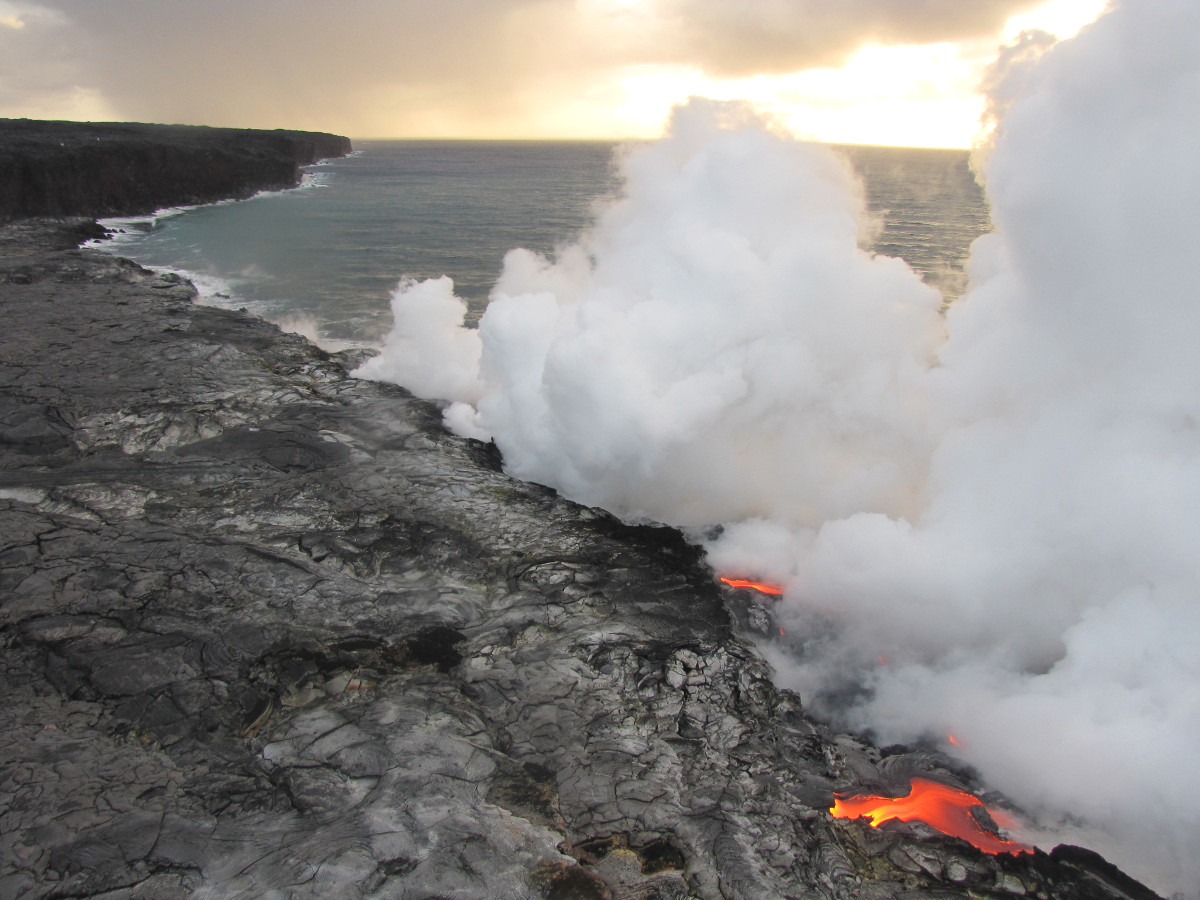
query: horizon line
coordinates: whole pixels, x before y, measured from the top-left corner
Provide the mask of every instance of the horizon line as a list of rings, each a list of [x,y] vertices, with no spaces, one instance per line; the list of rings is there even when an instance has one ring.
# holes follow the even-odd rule
[[[651,142],[660,140],[665,136],[586,137],[508,136],[504,137],[486,136],[362,136],[346,135],[351,141],[376,142],[428,142],[495,143],[509,142],[542,143],[626,143]],[[971,152],[977,148],[973,146],[953,146],[933,144],[895,144],[876,142],[826,140],[809,137],[794,136],[797,141],[844,147],[875,147],[893,149],[919,149]]]
[[[336,130],[315,129],[311,127],[279,126],[212,125],[204,123],[157,122],[129,119],[92,119],[46,118],[0,115],[0,120],[17,121],[57,122],[99,125],[112,124],[171,125],[187,125],[200,127],[257,130],[309,131],[330,134],[355,141],[372,142],[464,142],[483,143],[487,142],[600,143],[626,143],[649,142],[661,139],[664,135],[646,136],[466,136],[459,135],[381,136],[345,135]],[[793,135],[797,141],[844,147],[876,147],[898,149],[950,150],[970,153],[976,147],[918,143],[898,144],[878,142],[822,140],[818,138]]]

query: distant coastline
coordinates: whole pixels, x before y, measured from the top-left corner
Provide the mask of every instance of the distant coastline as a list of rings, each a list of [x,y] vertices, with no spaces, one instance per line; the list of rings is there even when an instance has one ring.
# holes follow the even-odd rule
[[[86,123],[0,118],[0,222],[43,216],[78,216],[99,217],[148,214],[160,208],[245,198],[259,191],[292,187],[299,183],[302,167],[325,159],[346,156],[354,149],[347,137],[317,132],[242,129],[135,123]]]

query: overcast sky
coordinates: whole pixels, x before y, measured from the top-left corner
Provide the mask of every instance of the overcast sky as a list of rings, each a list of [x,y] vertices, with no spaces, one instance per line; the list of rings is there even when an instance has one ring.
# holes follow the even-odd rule
[[[644,137],[657,135],[671,105],[693,94],[756,100],[797,132],[827,140],[967,146],[981,109],[974,87],[1001,43],[1023,25],[1068,31],[1098,12],[1103,0],[852,0],[340,0],[0,0],[0,116],[152,121],[325,130],[360,137]]]

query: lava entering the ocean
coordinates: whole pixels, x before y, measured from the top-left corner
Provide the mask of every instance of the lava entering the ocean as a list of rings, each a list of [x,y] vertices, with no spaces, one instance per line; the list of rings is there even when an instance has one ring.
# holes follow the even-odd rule
[[[971,812],[975,809],[982,809],[992,816],[994,811],[970,793],[928,779],[912,778],[910,793],[898,798],[864,795],[844,797],[835,794],[835,803],[829,810],[835,818],[868,817],[873,828],[891,819],[907,822],[918,820],[946,834],[963,839],[982,851],[991,854],[1009,853],[1014,855],[1033,852],[1033,848],[1022,843],[1005,840],[982,824]]]
[[[735,588],[749,588],[770,595],[778,596],[783,594],[783,588],[779,585],[743,579],[735,579],[721,576],[719,580],[723,583]]]

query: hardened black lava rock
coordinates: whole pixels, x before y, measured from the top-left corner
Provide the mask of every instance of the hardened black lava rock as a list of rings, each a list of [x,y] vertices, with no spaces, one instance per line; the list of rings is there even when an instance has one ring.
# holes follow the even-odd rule
[[[0,222],[35,216],[108,216],[146,214],[160,208],[246,197],[260,190],[292,187],[299,182],[301,166],[352,152],[348,138],[322,133],[126,123],[87,123],[0,119]]]
[[[990,856],[918,824],[878,828],[830,817],[833,790],[857,785],[897,792],[914,773],[962,784],[943,759],[925,751],[885,752],[806,718],[798,696],[776,688],[746,624],[770,617],[720,589],[697,550],[668,528],[632,527],[497,471],[493,452],[443,430],[438,409],[398,388],[348,378],[343,361],[246,314],[194,305],[191,285],[98,252],[68,249],[81,223],[25,223],[0,230],[0,736],[0,896],[8,898],[661,898],[1146,898],[1154,896],[1086,851]]]

